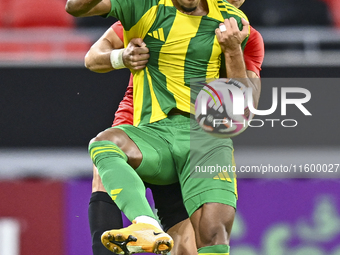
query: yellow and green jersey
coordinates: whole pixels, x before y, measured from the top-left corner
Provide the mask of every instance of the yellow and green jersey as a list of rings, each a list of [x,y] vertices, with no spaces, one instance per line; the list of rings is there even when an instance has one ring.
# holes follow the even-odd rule
[[[240,29],[242,29],[241,17],[247,19],[243,13],[225,0],[207,0],[209,12],[206,16],[194,16],[185,14],[177,10],[171,0],[111,0],[112,7],[109,16],[114,16],[120,20],[124,28],[124,41],[125,47],[132,38],[142,38],[150,50],[150,58],[145,69],[134,73],[133,97],[134,109],[134,125],[136,126],[157,121],[166,118],[170,110],[176,108],[185,112],[190,112],[190,78],[196,78],[208,79],[213,78],[218,78],[222,51],[215,35],[215,30],[224,19],[234,17],[237,21]],[[241,46],[245,47],[246,39]]]

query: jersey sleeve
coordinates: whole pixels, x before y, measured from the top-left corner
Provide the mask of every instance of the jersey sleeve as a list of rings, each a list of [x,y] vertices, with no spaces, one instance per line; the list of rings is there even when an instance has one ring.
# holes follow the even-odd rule
[[[120,103],[118,109],[115,114],[115,118],[113,122],[112,126],[117,126],[123,124],[128,124],[132,125],[133,123],[133,78],[132,74],[131,74],[128,86],[123,99]]]
[[[118,21],[114,23],[111,27],[121,40],[123,42],[124,42],[123,33],[123,27],[120,21]]]
[[[255,72],[260,78],[260,72],[264,57],[264,44],[263,39],[260,33],[252,27],[250,27],[250,34],[246,45],[244,51],[244,58],[246,66],[246,69]]]
[[[159,0],[111,0],[111,10],[108,16],[112,16],[116,18],[121,22],[123,26],[126,31],[130,30],[143,16],[143,15],[147,13],[152,6],[156,6]]]
[[[218,1],[221,5],[218,6],[221,8],[221,13],[224,19],[228,19],[232,17],[236,19],[240,32],[243,28],[242,19],[244,19],[247,21],[249,21],[247,16],[239,9],[238,9],[227,1],[228,0],[222,0],[221,3]],[[245,46],[247,43],[249,37],[250,31],[250,29],[249,28],[247,37],[245,38],[241,44],[242,50],[244,50]]]

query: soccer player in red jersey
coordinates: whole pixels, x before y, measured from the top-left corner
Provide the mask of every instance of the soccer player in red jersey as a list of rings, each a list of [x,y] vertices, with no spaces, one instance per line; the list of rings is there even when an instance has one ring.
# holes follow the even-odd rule
[[[171,254],[197,254],[195,244],[194,233],[186,212],[182,203],[178,203],[181,199],[180,187],[175,185],[168,186],[151,186],[154,196],[156,206],[161,208],[157,210],[163,226],[167,232],[171,235],[174,240],[175,245]],[[122,227],[120,211],[105,190],[102,184],[96,168],[94,166],[93,175],[93,184],[91,201],[89,207],[89,217],[92,236],[93,250],[94,255],[99,255],[112,254],[100,243],[100,236],[105,230]],[[111,63],[105,63],[99,62],[94,56],[103,54],[104,48],[108,53],[113,49],[123,48],[123,29],[120,22],[116,22],[94,45],[86,56],[86,66],[91,70],[97,72],[106,72],[114,70]],[[250,35],[244,51],[244,56],[248,77],[253,78],[259,78],[264,55],[264,46],[262,37],[259,32],[250,26]],[[133,91],[132,78],[131,76],[124,98],[120,103],[114,119],[113,126],[133,123]],[[125,55],[124,61],[129,68],[137,70],[144,68],[148,58],[148,52],[147,48],[143,48],[143,44],[140,39],[136,39],[133,44],[129,45],[129,54]],[[169,203],[169,200],[161,200],[163,196],[171,197],[170,201],[171,209],[164,209],[164,204]],[[243,4],[244,0],[228,1],[238,8]]]

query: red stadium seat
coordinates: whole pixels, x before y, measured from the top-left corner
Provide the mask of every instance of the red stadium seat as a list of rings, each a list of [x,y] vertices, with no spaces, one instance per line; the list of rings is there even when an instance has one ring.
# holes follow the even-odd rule
[[[0,1],[0,27],[3,27],[4,26],[3,21],[4,23],[3,19],[5,18],[3,18],[5,11],[5,7],[4,9],[3,3],[4,2]]]
[[[11,5],[11,1],[9,0],[0,0],[0,27],[4,27],[7,26],[8,20],[10,15],[9,14],[9,10]]]
[[[8,27],[24,28],[31,27],[72,27],[75,25],[74,18],[65,11],[65,1],[61,0],[13,0],[10,5],[9,10],[10,14],[6,23]],[[3,1],[9,1],[7,0],[0,0]]]
[[[89,41],[82,40],[84,41],[79,41],[69,42],[65,43],[64,48],[65,51],[68,52],[84,52],[86,53],[89,49],[91,47],[91,43],[89,43]]]
[[[22,52],[22,51],[26,50],[25,45],[20,43],[8,42],[0,42],[0,53],[8,52],[13,53]]]

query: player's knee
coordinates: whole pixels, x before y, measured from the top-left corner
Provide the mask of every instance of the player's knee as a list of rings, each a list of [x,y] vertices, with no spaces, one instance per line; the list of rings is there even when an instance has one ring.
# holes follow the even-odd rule
[[[119,147],[121,147],[123,143],[124,139],[122,139],[123,134],[127,135],[121,130],[117,129],[107,129],[107,130],[100,132],[97,136],[92,139],[91,139],[89,144],[91,144],[94,142],[105,141],[109,141],[114,143]]]
[[[209,227],[205,227],[205,231],[200,231],[199,236],[199,241],[197,242],[197,246],[200,247],[204,247],[209,246],[218,245],[222,244],[229,245],[229,237],[228,239],[229,234],[224,226],[220,224],[216,225],[210,225]]]
[[[90,145],[95,142],[105,141],[109,141],[114,143],[116,145],[124,152],[128,159],[128,163],[135,169],[139,166],[142,160],[142,154],[138,147],[124,131],[120,129],[116,128],[111,128],[99,133],[95,138],[91,139],[89,145]]]
[[[103,141],[100,137],[99,134],[100,136],[100,132],[98,135],[90,140],[89,145],[93,144],[94,142]]]
[[[94,148],[105,146],[112,146],[116,147],[117,151],[121,150],[121,152],[124,152],[124,153],[117,153],[119,152],[116,153],[122,155],[125,153],[126,156],[127,156],[125,152],[122,148],[121,147],[123,143],[121,142],[118,136],[115,131],[112,131],[108,129],[98,134],[97,136],[90,140],[88,148],[89,148],[89,152],[91,155],[92,160],[95,160],[92,158],[92,154],[93,150],[97,150]]]
[[[177,250],[175,254],[173,255],[197,255],[197,248],[195,245],[194,247],[190,246],[191,247],[180,245]]]

